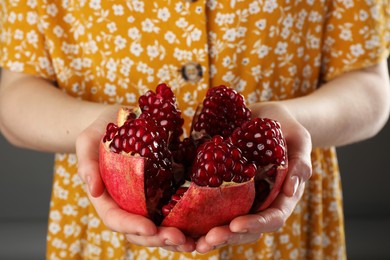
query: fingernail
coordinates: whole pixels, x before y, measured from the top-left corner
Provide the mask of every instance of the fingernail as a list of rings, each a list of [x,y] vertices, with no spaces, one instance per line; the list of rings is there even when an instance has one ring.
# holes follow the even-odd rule
[[[92,187],[91,182],[92,179],[90,175],[89,174],[86,178],[87,185],[90,192],[92,191]]]
[[[178,246],[182,244],[175,243],[167,239],[166,241],[165,239],[165,244],[169,246]]]
[[[294,196],[297,191],[299,184],[299,180],[297,176],[292,176],[291,178],[294,183],[293,194]]]
[[[183,245],[179,245],[178,247],[177,245],[177,250],[180,251],[189,252],[193,252],[195,249],[195,247],[191,245],[186,245],[188,246]]]
[[[226,245],[227,243],[227,241],[225,241],[221,243],[213,246],[213,250],[217,249]]]
[[[242,230],[237,231],[234,233],[248,233],[248,229],[244,229]]]

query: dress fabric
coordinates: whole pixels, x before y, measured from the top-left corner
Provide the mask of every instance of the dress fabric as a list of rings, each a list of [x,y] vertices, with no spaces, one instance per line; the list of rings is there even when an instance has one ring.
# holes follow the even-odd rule
[[[163,81],[170,85],[177,96],[180,108],[187,123],[185,127],[188,133],[190,119],[209,87],[225,84],[242,93],[248,103],[294,98],[312,93],[321,83],[331,80],[342,73],[376,64],[387,57],[390,37],[390,1],[318,0],[285,1],[269,0],[199,0],[195,1],[175,0],[148,1],[136,0],[9,0],[0,2],[0,65],[8,70],[36,75],[55,82],[59,89],[75,97],[96,102],[135,105],[139,96]],[[283,228],[274,233],[264,234],[260,240],[249,245],[227,246],[204,255],[193,253],[175,253],[158,248],[149,248],[129,245],[122,234],[112,232],[105,227],[87,198],[84,185],[77,176],[77,157],[73,154],[56,154],[47,239],[47,259],[346,259],[340,177],[335,148],[314,148],[312,155],[313,175],[307,184],[304,196]],[[195,65],[198,77],[191,81],[182,71],[190,64]]]

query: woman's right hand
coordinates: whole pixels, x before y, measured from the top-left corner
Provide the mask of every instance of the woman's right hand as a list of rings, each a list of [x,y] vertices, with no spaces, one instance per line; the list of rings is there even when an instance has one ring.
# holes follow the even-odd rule
[[[168,250],[175,251],[183,251],[190,252],[196,249],[194,240],[185,236],[179,229],[170,227],[158,227],[148,218],[135,214],[129,213],[121,209],[108,193],[100,176],[99,165],[99,155],[98,150],[101,139],[105,132],[106,126],[109,122],[115,122],[119,106],[107,106],[106,110],[88,127],[79,135],[76,141],[76,152],[78,159],[78,173],[80,177],[86,185],[86,190],[90,200],[104,224],[111,230],[115,232],[123,233],[128,241],[133,244],[150,247],[162,247]]]

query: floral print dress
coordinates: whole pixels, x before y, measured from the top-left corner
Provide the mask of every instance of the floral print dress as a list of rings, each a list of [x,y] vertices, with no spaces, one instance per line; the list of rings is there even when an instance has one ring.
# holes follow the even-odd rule
[[[301,0],[297,1],[259,0],[81,0],[1,0],[0,5],[0,65],[8,70],[36,75],[54,81],[59,88],[71,96],[96,102],[135,105],[139,95],[161,82],[165,82],[173,88],[185,119],[189,122],[199,102],[209,87],[224,84],[232,87],[244,95],[248,103],[294,98],[312,93],[323,82],[330,80],[344,72],[373,65],[387,57],[390,37],[390,1],[360,0]],[[283,228],[274,233],[266,234],[255,244],[228,246],[204,255],[193,253],[174,253],[158,248],[146,248],[128,244],[122,234],[112,232],[105,227],[87,198],[84,185],[77,176],[77,157],[73,154],[57,154],[55,158],[54,176],[47,239],[47,259],[272,259],[345,259],[345,253],[341,187],[335,148],[317,148],[312,151],[313,176],[308,182],[303,198]]]

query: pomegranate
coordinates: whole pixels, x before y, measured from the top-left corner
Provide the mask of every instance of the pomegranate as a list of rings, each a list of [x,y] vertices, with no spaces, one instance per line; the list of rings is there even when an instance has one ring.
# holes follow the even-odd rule
[[[139,214],[152,219],[157,225],[177,227],[189,236],[198,237],[205,234],[213,227],[227,224],[237,216],[258,212],[268,207],[279,193],[287,171],[287,150],[279,122],[265,118],[251,118],[251,112],[246,106],[243,97],[235,91],[225,86],[214,87],[209,90],[203,102],[199,107],[192,123],[191,137],[181,138],[183,132],[182,127],[184,122],[172,91],[166,84],[159,84],[155,92],[149,91],[139,98],[139,107],[132,109],[123,108],[118,113],[117,124],[109,123],[99,149],[101,176],[109,193],[121,208],[129,212]]]

